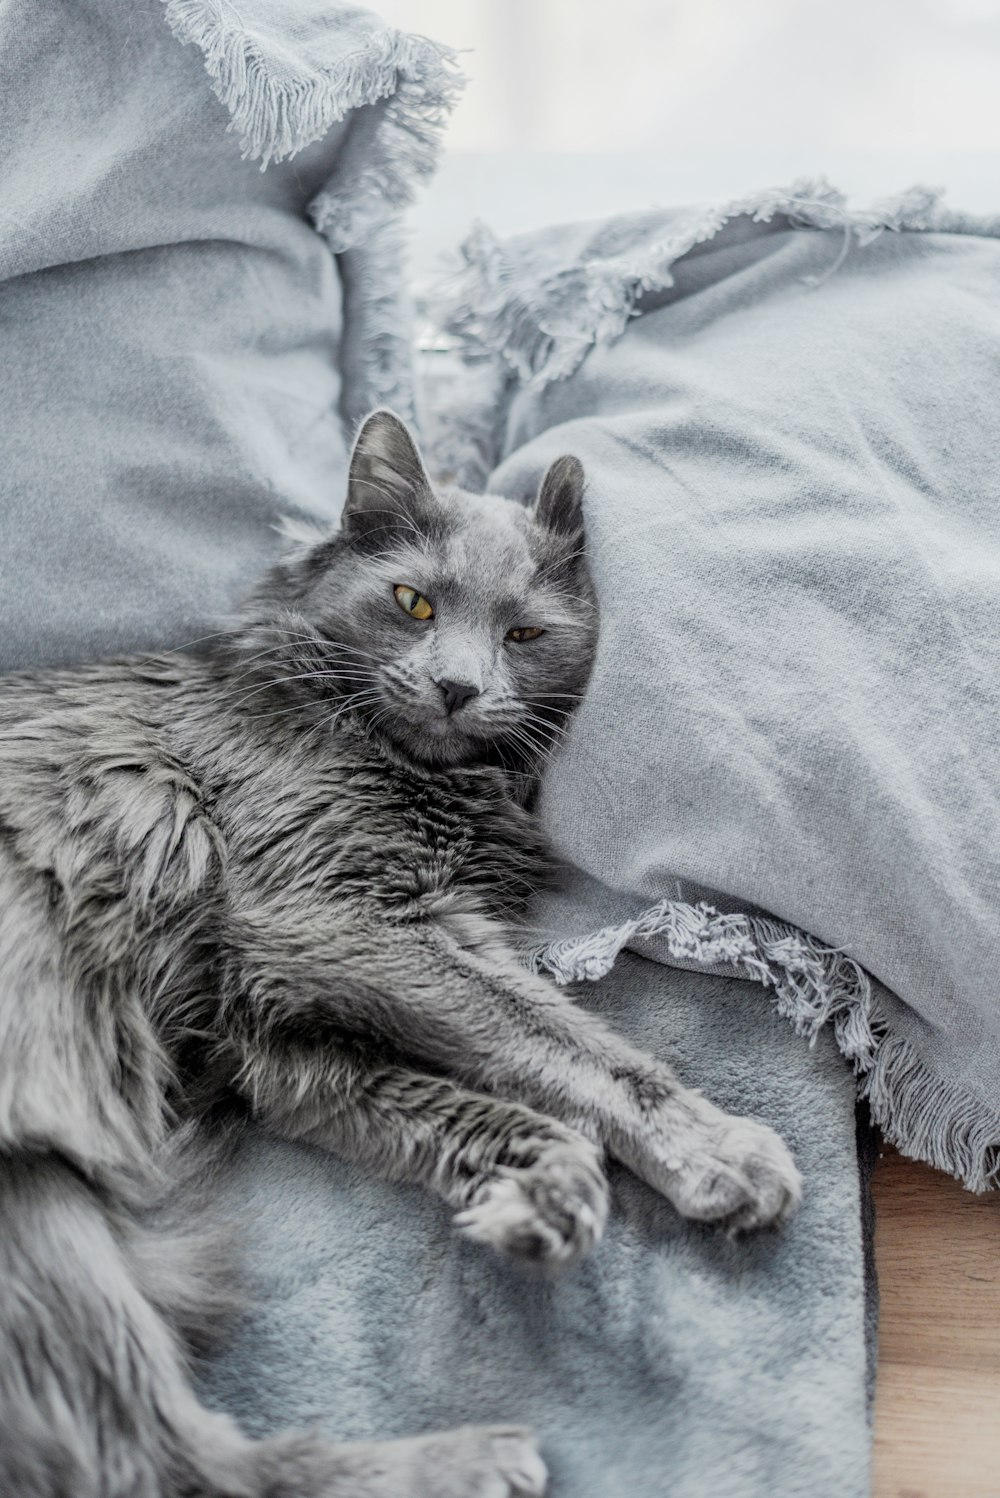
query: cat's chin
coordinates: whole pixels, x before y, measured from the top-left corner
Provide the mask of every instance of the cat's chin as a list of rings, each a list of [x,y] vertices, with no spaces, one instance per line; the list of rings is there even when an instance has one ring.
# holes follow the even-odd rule
[[[401,720],[382,724],[381,733],[397,750],[413,761],[433,767],[443,767],[474,763],[488,756],[489,744],[479,736],[461,729],[449,718],[429,718],[425,720]]]

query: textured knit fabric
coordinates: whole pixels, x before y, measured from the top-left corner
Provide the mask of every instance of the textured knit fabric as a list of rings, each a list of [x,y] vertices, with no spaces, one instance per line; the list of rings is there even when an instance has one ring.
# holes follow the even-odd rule
[[[472,477],[499,459],[490,487],[525,497],[555,454],[577,453],[588,475],[587,524],[603,620],[597,666],[588,696],[546,781],[543,814],[562,856],[607,887],[600,931],[562,930],[538,960],[562,978],[600,976],[625,945],[672,962],[741,974],[773,987],[780,1007],[808,1034],[831,1020],[885,1131],[902,1147],[984,1188],[1000,1166],[1000,927],[996,915],[1000,837],[1000,513],[991,428],[1000,388],[1000,246],[997,223],[950,213],[919,189],[858,214],[822,183],[709,209],[667,211],[544,232],[500,246],[484,229],[472,239],[448,315],[490,394],[484,405],[451,412],[451,466]],[[484,463],[483,422],[493,432]]]
[[[0,468],[0,668],[69,661],[137,647],[179,644],[207,632],[277,550],[276,520],[283,514],[333,519],[341,502],[352,419],[380,400],[407,406],[408,344],[394,217],[416,178],[433,164],[435,128],[455,86],[447,55],[429,42],[393,31],[365,10],[314,0],[228,4],[119,4],[112,0],[14,0],[0,10],[0,393],[3,410],[3,462]]]

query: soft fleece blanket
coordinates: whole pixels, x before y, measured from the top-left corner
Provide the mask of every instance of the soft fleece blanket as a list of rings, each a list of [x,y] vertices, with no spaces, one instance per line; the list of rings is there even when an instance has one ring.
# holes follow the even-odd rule
[[[1000,1171],[1000,920],[1000,492],[993,437],[1000,382],[1000,223],[952,213],[921,188],[857,213],[823,182],[708,209],[665,211],[554,230],[500,244],[483,228],[465,246],[466,264],[444,314],[489,397],[451,420],[452,468],[472,482],[494,463],[491,488],[526,497],[547,462],[564,449],[581,457],[588,476],[587,521],[603,620],[593,685],[545,785],[543,815],[562,856],[607,888],[600,929],[563,928],[535,959],[561,979],[600,977],[626,946],[669,961],[756,978],[807,1035],[830,1021],[882,1128],[899,1146],[985,1189]]]
[[[810,1051],[783,1022],[760,989],[738,979],[687,973],[627,953],[584,997],[636,1043],[674,1060],[683,1074],[722,1104],[771,1121],[791,1144],[806,1181],[804,1205],[785,1232],[740,1242],[680,1221],[668,1206],[623,1169],[613,1173],[613,1206],[607,1236],[591,1258],[563,1277],[541,1278],[456,1237],[445,1206],[417,1189],[386,1185],[329,1157],[257,1134],[248,1138],[218,1204],[241,1223],[246,1265],[257,1304],[238,1335],[205,1375],[207,1397],[261,1434],[313,1419],[342,1437],[398,1435],[479,1420],[520,1420],[537,1430],[551,1475],[550,1498],[865,1498],[869,1493],[864,1259],[852,1079],[829,1034]],[[593,907],[578,885],[578,911],[599,921],[604,892],[592,890]],[[562,925],[565,913],[551,904],[538,917]]]

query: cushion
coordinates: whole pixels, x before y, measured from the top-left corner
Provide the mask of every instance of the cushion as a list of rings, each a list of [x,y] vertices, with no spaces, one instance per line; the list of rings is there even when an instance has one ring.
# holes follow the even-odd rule
[[[807,1035],[828,1020],[893,1142],[983,1189],[1000,1170],[1000,1006],[997,1002],[1000,786],[1000,517],[991,420],[1000,392],[1000,223],[952,212],[922,189],[858,212],[822,182],[696,209],[655,211],[498,242],[484,228],[465,247],[466,267],[452,290],[445,318],[478,372],[483,400],[453,405],[436,451],[461,475],[507,494],[526,498],[559,452],[577,453],[588,475],[587,524],[603,621],[594,679],[543,787],[542,814],[561,856],[606,890],[601,929],[574,928],[571,915],[538,960],[563,979],[600,977],[625,945],[672,962],[756,978]]]
[[[428,41],[393,31],[363,9],[304,0],[225,6],[204,0],[122,7],[108,0],[53,7],[44,0],[16,0],[0,14],[0,83],[7,121],[0,177],[4,206],[0,261],[4,451],[0,482],[0,669],[64,662],[145,646],[177,645],[206,633],[275,552],[279,515],[332,521],[342,500],[346,446],[354,417],[382,398],[408,406],[409,328],[401,306],[397,212],[416,178],[433,167],[438,126],[455,88],[449,54]]]

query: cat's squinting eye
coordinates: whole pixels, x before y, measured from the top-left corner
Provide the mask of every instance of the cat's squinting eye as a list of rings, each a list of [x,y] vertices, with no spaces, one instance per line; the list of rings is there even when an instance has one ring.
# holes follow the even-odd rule
[[[540,627],[520,627],[509,630],[506,637],[509,641],[520,643],[536,639],[542,635],[545,631]]]
[[[425,597],[414,589],[405,585],[396,585],[393,590],[396,601],[402,610],[415,619],[425,621],[431,619],[434,613],[433,607]]]

